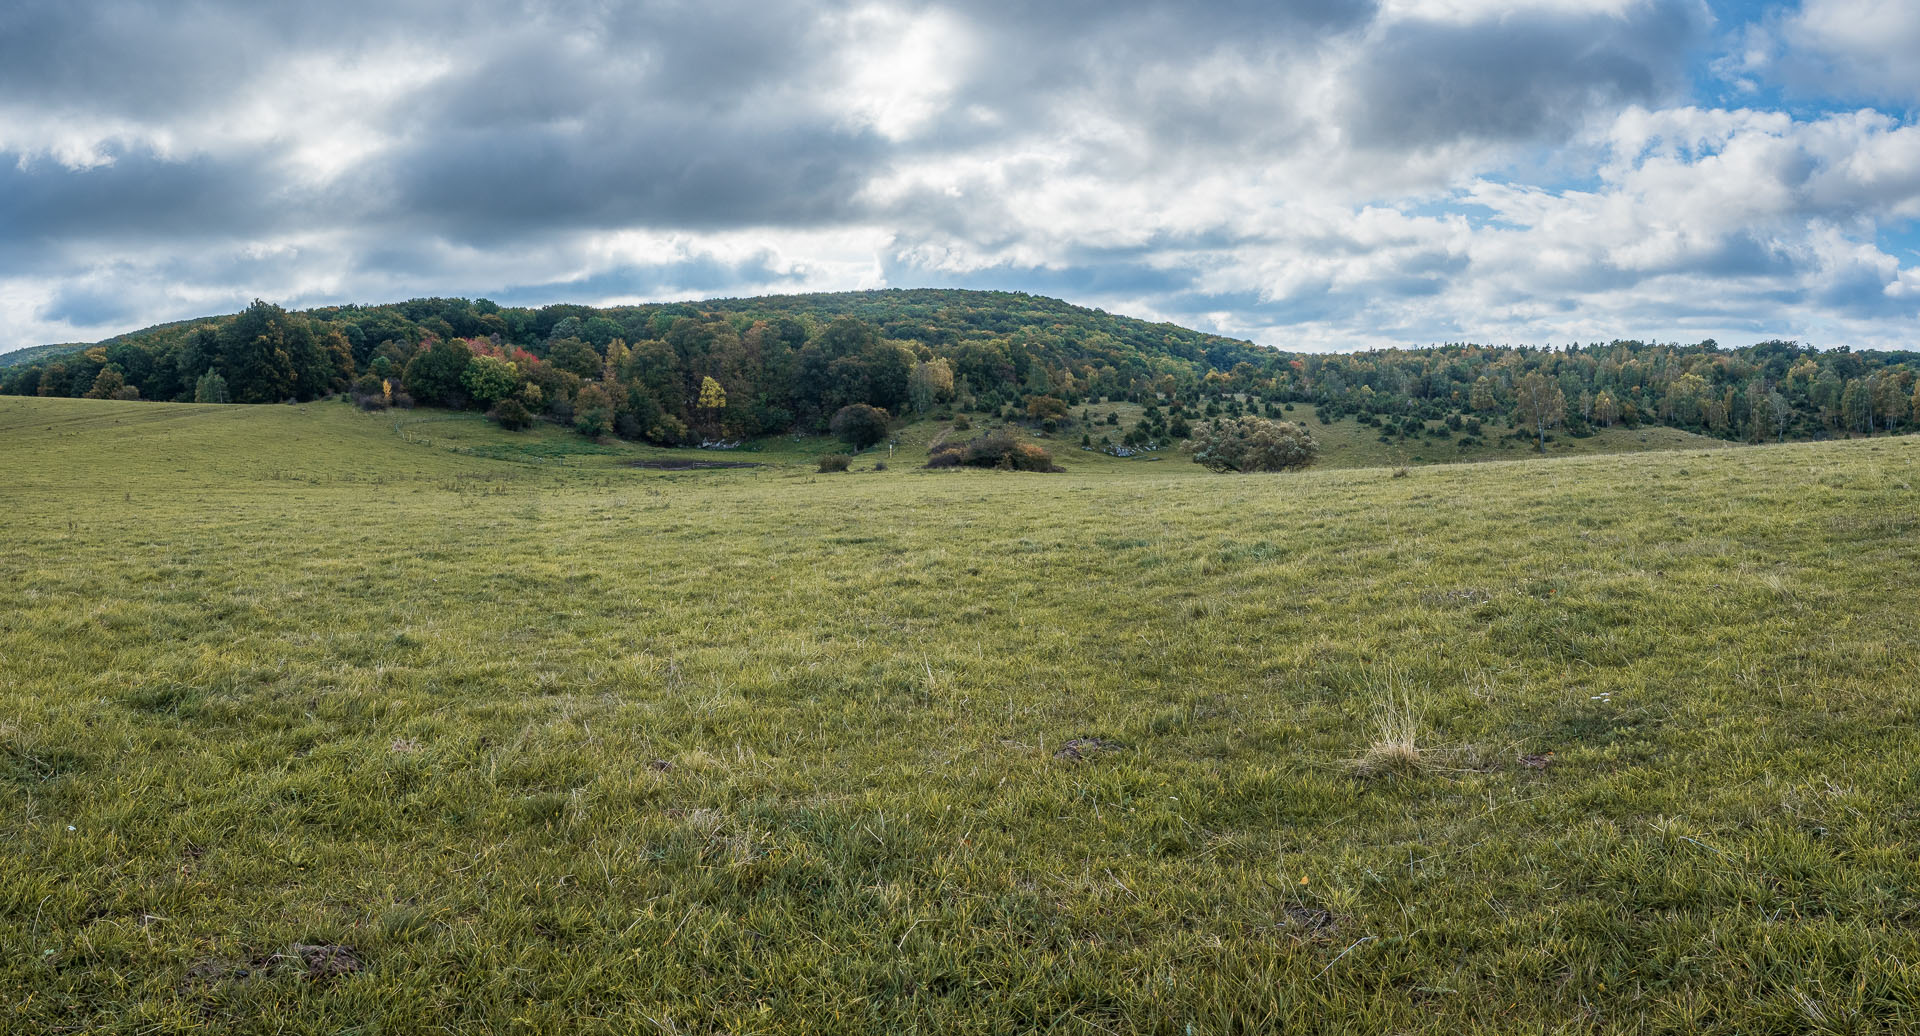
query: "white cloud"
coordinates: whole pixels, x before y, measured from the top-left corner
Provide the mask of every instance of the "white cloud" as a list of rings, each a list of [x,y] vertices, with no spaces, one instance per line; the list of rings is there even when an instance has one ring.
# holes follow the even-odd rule
[[[1920,216],[1920,126],[1874,109],[1819,115],[1691,105],[1689,56],[1713,18],[1698,0],[1405,0],[1192,6],[1132,0],[1041,9],[986,0],[785,7],[754,20],[733,3],[600,5],[460,20],[396,0],[339,40],[209,2],[184,29],[156,14],[152,31],[176,33],[148,73],[96,92],[81,78],[49,93],[0,89],[0,150],[17,175],[1,182],[0,346],[89,337],[266,297],[291,304],[449,294],[597,302],[938,282],[1020,288],[1297,347],[1349,347],[1477,336],[1506,342],[1685,333],[1731,340],[1814,329],[1867,344],[1898,341],[1920,308],[1920,274],[1877,242]],[[1901,86],[1920,11],[1905,4],[1811,0],[1743,36],[1725,66],[1747,76],[1832,74],[1843,60],[1883,91]],[[199,71],[167,55],[204,36],[217,54],[223,18],[238,23],[244,61]],[[146,53],[133,38],[100,59],[138,69]]]
[[[1882,96],[1920,99],[1920,6],[1909,0],[1805,0],[1798,15],[1788,20],[1785,35],[1791,46],[1802,48],[1830,63],[1832,74],[1852,86]]]
[[[972,65],[976,47],[973,31],[965,21],[937,7],[916,12],[871,4],[831,19],[824,33],[837,44],[837,68],[840,80],[825,92],[827,108],[844,110],[855,124],[873,129],[889,140],[902,141],[918,135],[947,108]]]

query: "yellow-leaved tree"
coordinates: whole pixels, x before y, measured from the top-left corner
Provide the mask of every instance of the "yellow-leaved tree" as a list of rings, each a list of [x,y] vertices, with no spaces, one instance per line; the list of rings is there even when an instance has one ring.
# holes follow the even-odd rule
[[[711,376],[704,376],[697,401],[703,432],[717,435],[720,431],[720,413],[727,405],[726,394],[722,385]]]

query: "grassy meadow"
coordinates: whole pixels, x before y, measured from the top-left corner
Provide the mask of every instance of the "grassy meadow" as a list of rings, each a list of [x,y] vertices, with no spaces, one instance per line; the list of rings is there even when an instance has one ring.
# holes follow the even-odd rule
[[[1054,439],[1064,475],[918,470],[934,428],[908,428],[888,469],[820,476],[810,461],[828,442],[783,440],[724,455],[760,467],[669,472],[630,466],[664,451],[590,444],[556,428],[509,436],[470,416],[360,413],[344,405],[204,406],[4,397],[0,415],[0,1033],[550,1033],[1900,1033],[1920,1021],[1920,438],[1535,459],[1394,469],[1402,458],[1348,453],[1299,475],[1212,476],[1175,453],[1151,462],[1095,457]]]

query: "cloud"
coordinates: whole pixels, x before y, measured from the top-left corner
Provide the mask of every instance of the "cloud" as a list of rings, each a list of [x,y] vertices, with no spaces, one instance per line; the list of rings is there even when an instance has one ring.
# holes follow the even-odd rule
[[[345,0],[324,10],[210,0],[183,7],[146,0],[83,4],[20,0],[0,15],[0,348],[103,335],[266,297],[297,305],[462,293],[513,302],[609,301],[922,284],[1015,288],[1297,347],[1354,347],[1477,335],[1512,341],[1696,331],[1847,334],[1860,345],[1899,340],[1920,296],[1914,256],[1886,251],[1920,216],[1920,130],[1901,112],[1799,103],[1790,111],[1764,104],[1768,88],[1873,99],[1920,97],[1907,54],[1920,22],[1905,3],[1818,0],[1747,23],[1718,24],[1701,0],[1062,0],[798,0],[789,4],[671,0]],[[1716,68],[1750,86],[1745,109],[1699,102]]]
[[[1555,5],[1516,10],[1509,5],[1479,13],[1454,9],[1452,18],[1409,17],[1384,25],[1354,62],[1344,121],[1358,144],[1373,150],[1429,147],[1463,139],[1492,141],[1561,140],[1571,136],[1591,114],[1612,112],[1631,104],[1649,104],[1677,95],[1685,83],[1686,51],[1703,40],[1707,14],[1697,3],[1678,0],[1633,5],[1614,10]]]
[[[1788,74],[1817,88],[1836,89],[1875,100],[1890,100],[1911,106],[1920,103],[1920,65],[1913,57],[1920,52],[1920,8],[1905,0],[1805,0],[1798,12],[1785,18],[1779,32]]]

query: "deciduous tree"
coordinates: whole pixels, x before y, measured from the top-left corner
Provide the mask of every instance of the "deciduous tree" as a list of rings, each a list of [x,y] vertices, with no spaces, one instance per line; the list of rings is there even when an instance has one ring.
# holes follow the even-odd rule
[[[1523,376],[1515,385],[1517,419],[1524,425],[1534,430],[1538,438],[1538,447],[1541,452],[1545,451],[1544,439],[1546,430],[1557,425],[1565,417],[1565,395],[1558,384],[1537,371]]]

